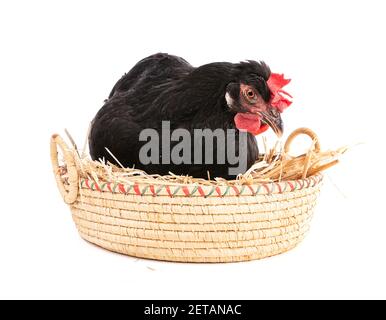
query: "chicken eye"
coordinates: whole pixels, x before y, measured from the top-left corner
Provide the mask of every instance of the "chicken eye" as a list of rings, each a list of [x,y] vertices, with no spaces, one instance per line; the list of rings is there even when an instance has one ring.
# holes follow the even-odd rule
[[[255,98],[255,94],[253,90],[251,89],[247,89],[244,93],[247,98],[251,100],[253,100]]]

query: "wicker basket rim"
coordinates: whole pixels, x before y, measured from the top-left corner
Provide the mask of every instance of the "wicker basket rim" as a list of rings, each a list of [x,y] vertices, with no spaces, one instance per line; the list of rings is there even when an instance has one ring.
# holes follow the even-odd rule
[[[250,184],[224,184],[220,181],[215,184],[206,184],[199,181],[187,183],[177,183],[154,179],[144,180],[142,176],[138,176],[138,181],[126,182],[97,181],[97,179],[92,180],[82,177],[76,164],[74,153],[70,151],[69,147],[59,135],[55,134],[51,137],[51,159],[54,173],[59,190],[67,204],[71,204],[75,202],[79,193],[79,189],[89,189],[95,191],[128,194],[157,196],[161,195],[173,197],[176,196],[184,196],[188,197],[193,196],[205,197],[214,196],[218,197],[233,196],[249,196],[278,194],[292,192],[317,186],[322,181],[323,177],[322,173],[317,173],[311,176],[300,179],[275,182],[254,182]],[[284,149],[288,151],[292,142],[297,135],[302,134],[306,134],[317,141],[315,148],[320,151],[320,145],[316,135],[312,130],[305,128],[299,128],[292,133],[288,138],[285,144]],[[64,182],[58,159],[58,146],[62,151],[67,171],[68,179]]]
[[[84,178],[79,178],[79,185],[81,189],[89,189],[94,191],[109,192],[115,193],[144,195],[149,194],[154,196],[158,195],[164,191],[171,196],[175,196],[181,192],[187,196],[200,195],[206,197],[213,194],[217,196],[254,196],[258,194],[279,194],[287,192],[291,192],[317,186],[323,180],[323,176],[320,172],[314,175],[303,179],[281,181],[279,182],[260,182],[247,185],[208,185],[197,182],[182,184],[176,184],[158,183],[154,180],[148,182],[144,182],[122,183],[105,181],[97,183],[96,181]]]

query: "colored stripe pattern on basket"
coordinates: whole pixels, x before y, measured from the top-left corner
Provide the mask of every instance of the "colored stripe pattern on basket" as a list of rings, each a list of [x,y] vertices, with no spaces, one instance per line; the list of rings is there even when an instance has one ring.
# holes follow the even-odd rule
[[[167,195],[170,197],[180,196],[189,197],[195,196],[200,197],[215,197],[238,196],[250,196],[263,195],[278,194],[295,191],[317,186],[323,180],[323,175],[319,174],[305,179],[281,182],[266,183],[251,185],[214,186],[198,185],[168,185],[146,184],[141,185],[137,183],[132,185],[122,184],[116,184],[107,182],[101,183],[87,179],[80,179],[80,188],[85,189],[89,189],[94,191],[127,194],[132,194],[140,196],[149,195],[155,196],[162,195]]]

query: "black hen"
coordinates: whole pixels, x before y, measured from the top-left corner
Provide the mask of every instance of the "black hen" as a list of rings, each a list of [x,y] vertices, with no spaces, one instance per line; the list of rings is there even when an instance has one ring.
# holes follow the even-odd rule
[[[160,144],[158,161],[144,164],[140,156],[140,150],[147,142],[139,139],[142,130],[150,128],[161,134],[162,121],[169,121],[171,131],[184,128],[192,134],[195,129],[236,129],[236,141],[241,137],[238,128],[248,132],[246,151],[237,150],[238,144],[236,143],[236,152],[246,152],[248,168],[258,159],[258,150],[255,135],[266,130],[270,125],[279,136],[282,131],[282,124],[279,112],[269,104],[271,93],[267,84],[270,74],[270,69],[265,63],[252,61],[237,63],[213,63],[194,68],[182,58],[161,53],[145,58],[139,62],[116,83],[104,105],[98,112],[93,121],[89,138],[90,154],[93,159],[103,159],[117,163],[106,149],[107,147],[124,167],[133,167],[144,170],[148,173],[166,174],[170,172],[204,178],[208,176],[214,177],[233,178],[242,171],[230,173],[229,168],[238,165],[225,159],[225,163],[218,160],[217,145],[212,148],[213,163],[209,161],[201,163],[194,161],[194,154],[204,152],[205,143],[195,149],[192,142],[189,146],[192,152],[189,160],[178,164],[165,161],[165,153],[180,142],[168,140],[168,144]]]

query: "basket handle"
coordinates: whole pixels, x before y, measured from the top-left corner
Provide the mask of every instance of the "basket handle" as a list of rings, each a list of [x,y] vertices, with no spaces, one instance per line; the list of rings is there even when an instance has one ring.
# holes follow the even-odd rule
[[[70,151],[67,145],[63,140],[58,134],[54,134],[51,138],[50,148],[51,154],[51,159],[54,173],[58,188],[63,198],[65,203],[69,204],[73,204],[76,200],[78,195],[78,188],[79,178],[73,154]],[[69,184],[67,188],[64,185],[60,170],[58,158],[58,145],[63,153],[65,163],[67,167],[68,179]]]
[[[315,132],[308,128],[302,127],[304,128],[299,128],[292,132],[287,139],[284,146],[284,152],[287,153],[289,152],[290,148],[291,145],[294,139],[299,135],[303,134],[308,135],[314,142],[315,140],[315,151],[318,152],[321,150],[319,139]]]
[[[296,129],[296,130],[291,133],[286,142],[284,146],[284,152],[288,154],[291,145],[294,139],[299,135],[304,134],[309,136],[314,142],[314,147],[316,152],[319,152],[321,148],[320,145],[319,139],[315,132],[308,128],[303,127],[303,128]],[[302,179],[304,179],[308,176],[311,163],[311,160],[312,154],[308,152],[305,158],[305,161],[302,174]]]

